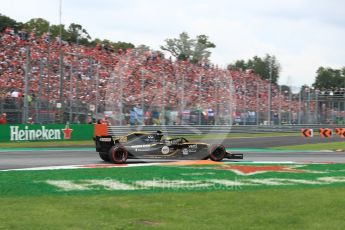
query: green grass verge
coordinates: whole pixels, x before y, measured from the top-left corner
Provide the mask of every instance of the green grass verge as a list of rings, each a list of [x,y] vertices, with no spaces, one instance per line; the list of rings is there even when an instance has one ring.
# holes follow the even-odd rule
[[[274,229],[324,229],[341,230],[345,229],[344,217],[345,213],[344,187],[331,188],[277,189],[249,191],[188,192],[184,193],[166,193],[133,195],[99,195],[47,196],[4,198],[0,198],[0,229],[261,229],[265,230]]]
[[[331,143],[327,143],[309,144],[298,145],[284,146],[271,148],[269,149],[286,150],[322,150],[345,151],[345,142],[329,142]]]
[[[0,143],[1,147],[4,148],[36,148],[55,147],[94,147],[94,143],[93,140],[81,140],[79,141],[36,141],[28,142],[30,141],[20,142]]]
[[[158,166],[102,168],[92,169],[64,170],[21,171],[0,172],[0,229],[259,229],[329,229],[336,230],[345,229],[344,214],[345,198],[344,164],[330,164],[284,165],[301,172],[269,172],[243,176],[228,170],[229,166],[241,165],[260,168],[262,164],[238,163],[220,165]],[[312,181],[321,181],[319,177],[336,178],[337,183],[282,185],[254,185],[224,188],[220,187],[196,188],[173,188],[126,190],[114,190],[106,189],[101,186],[93,186],[88,190],[65,191],[47,184],[45,180],[70,180],[82,186],[84,180],[116,180],[126,184],[132,184],[137,181],[146,180],[156,181],[160,178],[166,181],[180,180],[189,181],[210,181],[218,179],[224,179],[244,182],[249,179],[271,179],[275,178]]]

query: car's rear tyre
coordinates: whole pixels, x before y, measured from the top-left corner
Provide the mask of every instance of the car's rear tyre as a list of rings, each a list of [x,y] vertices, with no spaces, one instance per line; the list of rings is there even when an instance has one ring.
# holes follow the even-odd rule
[[[222,161],[223,159],[226,155],[226,151],[224,146],[222,145],[215,145],[210,148],[209,156],[211,160],[216,161]]]
[[[102,160],[108,162],[110,161],[109,154],[106,152],[99,152],[99,155]]]
[[[119,145],[115,146],[114,146],[110,149],[109,156],[111,162],[117,164],[121,164],[125,163],[128,157],[128,152],[123,146]]]

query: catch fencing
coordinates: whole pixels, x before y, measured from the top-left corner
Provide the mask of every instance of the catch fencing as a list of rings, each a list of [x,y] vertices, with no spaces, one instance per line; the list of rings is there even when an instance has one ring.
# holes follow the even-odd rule
[[[212,65],[194,65],[189,63],[167,60],[152,52],[148,55],[141,50],[134,50],[119,54],[102,50],[90,51],[85,47],[61,47],[54,43],[41,47],[34,44],[23,47],[18,44],[18,48],[26,57],[13,69],[6,69],[7,84],[0,88],[0,113],[7,113],[8,124],[26,123],[30,117],[37,124],[65,123],[84,124],[108,117],[111,124],[120,126],[133,125],[231,125],[258,125],[323,124],[345,124],[345,88],[334,90],[320,90],[309,87],[283,87],[273,84],[249,71],[222,69]],[[14,48],[5,47],[9,53]]]

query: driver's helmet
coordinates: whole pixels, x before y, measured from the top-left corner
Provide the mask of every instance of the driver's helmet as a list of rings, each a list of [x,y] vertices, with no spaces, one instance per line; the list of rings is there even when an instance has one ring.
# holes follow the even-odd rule
[[[163,134],[159,129],[158,131],[157,131],[155,136],[156,140],[160,141],[164,135]]]

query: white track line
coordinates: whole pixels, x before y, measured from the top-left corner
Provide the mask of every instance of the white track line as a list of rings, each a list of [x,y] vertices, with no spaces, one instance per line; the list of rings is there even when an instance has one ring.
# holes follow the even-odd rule
[[[0,172],[15,171],[35,171],[50,170],[71,169],[83,169],[104,168],[115,168],[130,167],[134,167],[153,166],[166,165],[166,163],[162,162],[159,162],[155,163],[134,163],[118,165],[114,164],[96,164],[76,165],[72,165],[54,166],[34,167],[28,168],[12,169],[0,170]],[[254,161],[256,162],[248,161],[241,161],[235,162],[225,161],[224,164],[230,164],[228,163],[235,164],[306,164],[306,163],[297,162],[289,161]],[[174,166],[173,162],[168,163],[170,166]]]

